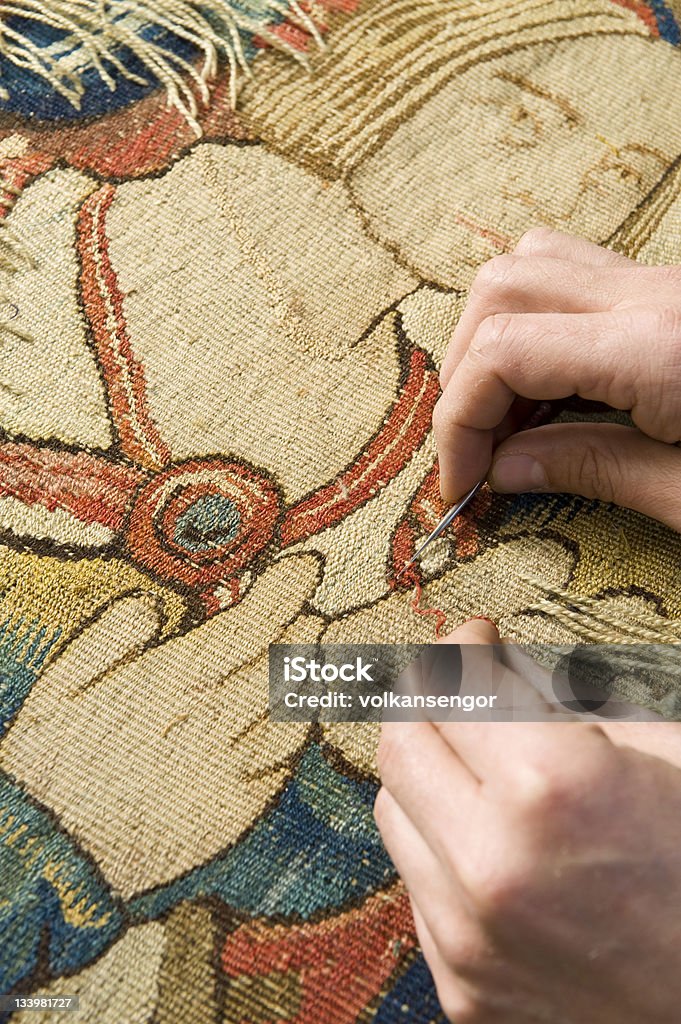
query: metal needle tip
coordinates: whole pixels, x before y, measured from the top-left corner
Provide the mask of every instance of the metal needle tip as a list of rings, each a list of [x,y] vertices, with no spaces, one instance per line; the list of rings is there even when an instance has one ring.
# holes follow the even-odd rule
[[[468,504],[485,482],[484,477],[456,504],[446,513],[429,536],[424,541],[410,559],[395,576],[395,581],[413,564],[422,553],[451,523]],[[541,425],[547,421],[552,413],[556,413],[560,408],[559,403],[541,402],[527,421],[521,426],[521,430],[530,429]]]
[[[416,561],[427,547],[442,534],[453,521],[458,516],[474,497],[485,481],[483,478],[457,503],[449,509],[428,537],[423,542],[409,560],[395,576],[395,581]]]

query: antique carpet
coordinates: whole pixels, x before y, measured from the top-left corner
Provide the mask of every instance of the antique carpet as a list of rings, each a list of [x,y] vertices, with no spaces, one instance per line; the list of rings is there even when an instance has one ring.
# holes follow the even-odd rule
[[[486,614],[517,640],[669,640],[681,637],[681,539],[648,519],[592,501],[553,496],[494,497],[486,490],[410,577],[394,575],[441,513],[430,421],[438,393],[437,370],[476,268],[538,222],[581,234],[648,262],[681,262],[681,4],[659,0],[263,0],[7,0],[0,13],[0,992],[79,995],[79,1020],[91,1024],[384,1024],[442,1022],[430,975],[417,947],[408,902],[374,827],[375,727],[274,724],[267,715],[267,645],[284,640],[427,641],[473,614]],[[679,695],[651,690],[633,696],[664,713],[679,712]],[[606,411],[573,405],[562,416],[606,416]],[[12,1021],[54,1020],[52,1014],[18,1012]]]

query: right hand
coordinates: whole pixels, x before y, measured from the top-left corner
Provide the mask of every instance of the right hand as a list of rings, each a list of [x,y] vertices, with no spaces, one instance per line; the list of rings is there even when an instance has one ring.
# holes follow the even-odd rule
[[[652,516],[681,532],[681,451],[673,445],[681,439],[681,266],[647,267],[584,240],[542,228],[525,233],[512,254],[495,257],[481,268],[472,286],[469,303],[458,324],[441,371],[442,395],[433,414],[443,498],[452,503],[488,473],[491,486],[498,491],[568,492],[614,502]],[[554,424],[516,433],[530,401],[560,399],[575,394],[630,412],[636,427],[599,423]]]

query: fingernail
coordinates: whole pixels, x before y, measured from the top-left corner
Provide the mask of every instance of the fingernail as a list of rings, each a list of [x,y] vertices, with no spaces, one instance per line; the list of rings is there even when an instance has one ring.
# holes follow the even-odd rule
[[[478,615],[476,616],[472,616],[469,621],[480,620],[485,621],[490,624],[495,628],[497,628],[497,624],[490,618],[486,616],[482,615]]]
[[[545,472],[541,464],[531,456],[526,454],[510,454],[499,457],[493,465],[489,481],[493,489],[502,492],[519,492],[543,489],[548,486],[548,480]]]

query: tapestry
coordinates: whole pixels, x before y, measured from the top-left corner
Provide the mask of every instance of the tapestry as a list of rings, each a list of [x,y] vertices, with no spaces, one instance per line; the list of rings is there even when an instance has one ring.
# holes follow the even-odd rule
[[[395,576],[442,514],[431,422],[440,364],[477,268],[538,223],[578,234],[649,263],[681,263],[681,2],[652,0],[6,0],[0,11],[0,993],[79,996],[78,1022],[95,1024],[442,1024],[444,1018],[417,942],[407,896],[374,828],[376,725],[276,723],[268,718],[268,646],[278,641],[428,642],[473,615],[487,615],[517,641],[672,641],[681,637],[681,538],[643,515],[562,495],[496,496],[486,488],[409,574]],[[636,699],[663,714],[679,714],[681,694],[642,689]],[[573,401],[559,415],[574,419],[609,417],[610,411]],[[40,1009],[12,1013],[13,1024],[59,1019]]]

